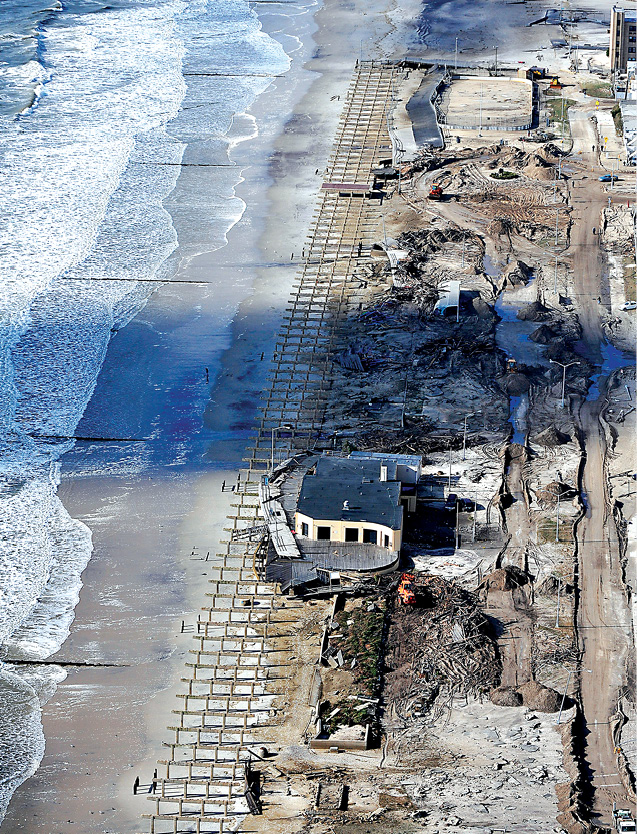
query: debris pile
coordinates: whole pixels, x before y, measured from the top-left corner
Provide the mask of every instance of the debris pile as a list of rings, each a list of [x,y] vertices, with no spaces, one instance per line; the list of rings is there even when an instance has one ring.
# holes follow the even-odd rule
[[[474,595],[439,576],[427,575],[425,580],[421,574],[418,579],[426,589],[426,600],[422,605],[396,607],[388,634],[388,648],[386,657],[385,696],[396,716],[405,719],[431,711],[434,716],[450,706],[454,697],[482,694],[490,690],[499,679],[500,669],[494,640],[491,635],[489,624],[479,608]]]
[[[633,234],[633,216],[631,207],[619,204],[614,204],[609,208],[604,208],[602,214],[604,245],[612,252],[616,254],[624,254],[628,255],[634,253]]]

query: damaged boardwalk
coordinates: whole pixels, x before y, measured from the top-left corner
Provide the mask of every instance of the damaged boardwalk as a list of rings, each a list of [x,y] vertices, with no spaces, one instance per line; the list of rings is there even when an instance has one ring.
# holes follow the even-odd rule
[[[265,524],[260,512],[259,488],[275,457],[285,457],[296,449],[312,447],[319,441],[330,378],[332,346],[339,322],[356,296],[355,267],[368,260],[380,216],[381,195],[373,190],[373,169],[392,155],[387,121],[396,67],[365,61],[357,67],[349,92],[305,251],[305,258],[276,346],[269,389],[265,396],[256,438],[247,460],[247,473],[238,490],[227,538],[217,556],[207,602],[195,625],[194,646],[182,680],[183,690],[169,730],[172,736],[148,797],[153,806],[147,817],[151,834],[213,833],[236,828],[241,818],[266,806],[268,800],[251,787],[250,760],[262,758],[261,744],[271,744],[279,724],[277,701],[285,692],[287,672],[294,659],[294,624],[303,605],[277,596],[274,587],[259,580],[256,566]]]
[[[368,262],[371,245],[376,241],[376,231],[380,218],[381,194],[372,192],[374,170],[381,160],[393,156],[387,125],[387,111],[390,105],[396,68],[392,65],[364,62],[356,72],[350,88],[304,253],[306,258],[292,294],[275,352],[271,376],[271,387],[265,396],[257,438],[249,460],[250,472],[264,472],[270,469],[273,431],[279,451],[308,447],[320,437],[327,394],[330,388],[331,354],[337,328],[356,292],[355,270],[361,262]]]

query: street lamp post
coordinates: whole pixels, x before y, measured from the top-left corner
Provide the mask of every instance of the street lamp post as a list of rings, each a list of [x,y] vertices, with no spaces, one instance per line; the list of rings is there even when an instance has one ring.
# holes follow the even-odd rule
[[[558,715],[556,722],[559,726],[564,705],[567,694],[568,689],[572,675],[574,674],[573,670],[569,670],[567,681],[563,694],[561,701],[560,709]],[[575,674],[581,674],[585,672],[592,674],[592,670],[588,669],[584,669],[575,672]]]
[[[562,385],[561,394],[561,408],[564,408],[565,404],[565,389],[566,369],[572,365],[581,363],[579,361],[575,361],[568,363],[562,363],[556,360],[550,359],[549,360],[552,364],[556,364],[562,367],[563,371]]]
[[[458,64],[458,37],[456,37],[455,40],[455,56],[454,69],[457,70]]]
[[[558,163],[558,168],[554,179],[553,194],[553,202],[555,203],[557,199],[557,184],[560,179],[561,181],[561,156]]]
[[[561,719],[561,714],[562,714],[565,701],[570,682],[574,670],[569,670],[567,680],[561,701],[560,707],[558,715],[556,722],[559,726]]]
[[[288,425],[282,425],[272,428],[271,433],[271,464],[270,471],[274,470],[275,437],[275,433],[281,430],[289,430],[294,428]]]

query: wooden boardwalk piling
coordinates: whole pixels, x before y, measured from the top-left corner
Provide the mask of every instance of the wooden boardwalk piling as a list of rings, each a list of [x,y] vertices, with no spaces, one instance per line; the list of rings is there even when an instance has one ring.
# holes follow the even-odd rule
[[[290,628],[303,604],[277,595],[274,588],[255,576],[254,559],[260,525],[258,490],[261,476],[270,469],[274,431],[275,457],[280,460],[303,448],[311,448],[320,438],[330,385],[334,342],[358,285],[357,268],[367,262],[380,220],[379,199],[370,199],[374,168],[392,156],[387,120],[397,68],[388,63],[361,62],[354,73],[314,215],[298,279],[294,285],[278,338],[253,444],[246,459],[247,471],[237,483],[228,527],[229,539],[214,557],[208,551],[211,575],[207,602],[197,618],[192,637],[196,641],[182,681],[186,691],[179,695],[182,708],[174,709],[175,723],[169,728],[174,740],[163,744],[169,756],[159,762],[166,772],[154,780],[153,811],[144,815],[149,821],[151,834],[222,834],[250,812],[245,795],[245,764],[267,739],[268,731],[281,721],[272,705],[283,692],[295,640]]]

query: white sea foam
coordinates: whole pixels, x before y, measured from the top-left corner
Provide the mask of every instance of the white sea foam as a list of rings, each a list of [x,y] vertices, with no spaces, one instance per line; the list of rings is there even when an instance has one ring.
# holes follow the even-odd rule
[[[10,491],[0,496],[5,535],[0,545],[2,637],[13,633],[34,607],[52,573],[67,574],[65,584],[51,580],[47,595],[33,614],[26,654],[43,657],[57,649],[67,632],[80,575],[90,552],[90,535],[67,517],[55,494],[58,479],[44,461],[64,447],[43,447],[25,435],[71,437],[93,390],[117,312],[119,326],[137,311],[145,296],[134,291],[135,283],[73,284],[71,278],[151,277],[177,243],[169,216],[160,203],[174,185],[177,168],[138,176],[133,190],[124,175],[130,156],[146,134],[162,127],[177,111],[185,91],[181,70],[182,45],[174,35],[174,15],[185,8],[181,2],[163,3],[164,17],[144,8],[88,16],[45,32],[48,81],[45,96],[26,118],[0,123],[7,149],[0,212],[7,219],[0,231],[4,249],[0,267],[0,311],[4,312],[0,364],[5,373],[0,414],[6,440],[1,471]],[[63,584],[66,598],[45,630],[41,626]],[[172,159],[178,162],[183,147],[171,142]],[[11,647],[14,651],[24,632],[15,632]],[[128,231],[128,247],[123,239],[122,226]],[[69,582],[69,569],[77,578]]]
[[[0,713],[2,717],[0,724],[0,749],[2,753],[0,760],[0,820],[13,792],[21,783],[35,772],[42,758],[44,751],[44,737],[40,720],[40,704],[36,691],[27,681],[0,663]]]
[[[290,62],[280,45],[264,34],[247,0],[146,0],[88,13],[79,2],[51,3],[49,14],[28,0],[15,0],[16,18],[25,26],[24,39],[0,36],[0,49],[14,50],[0,73],[0,88],[21,106],[0,113],[0,138],[4,150],[0,199],[0,519],[0,635],[2,656],[37,661],[54,654],[68,634],[81,586],[80,576],[91,554],[91,533],[85,525],[69,516],[57,496],[60,456],[72,446],[74,434],[95,386],[112,332],[124,326],[140,310],[153,288],[152,279],[169,277],[185,259],[221,246],[246,207],[234,192],[242,178],[239,169],[224,168],[207,181],[207,192],[189,186],[181,168],[180,199],[174,190],[183,154],[221,154],[227,163],[229,145],[256,136],[257,124],[246,112],[274,75],[286,71]],[[58,668],[0,664],[0,714],[3,726],[0,742],[0,816],[13,789],[36,769],[44,749],[38,709],[64,674]],[[122,448],[96,465],[129,474],[145,471],[147,449]],[[176,465],[188,458],[188,444],[182,441],[173,451]],[[230,79],[213,74],[238,71],[244,76]],[[0,29],[6,25],[5,9],[0,9]]]
[[[0,633],[3,656],[40,660],[56,652],[68,634],[81,585],[80,576],[92,552],[89,529],[69,516],[56,494],[60,471],[54,461],[67,447],[94,387],[113,326],[122,326],[141,307],[149,289],[139,292],[134,279],[151,277],[177,243],[169,216],[160,203],[173,187],[179,168],[146,168],[136,177],[126,175],[131,154],[145,145],[163,143],[168,161],[179,162],[184,145],[166,140],[165,123],[176,114],[186,89],[181,72],[183,45],[175,33],[174,17],[186,7],[182,2],[165,2],[89,15],[68,16],[42,33],[46,66],[33,62],[7,70],[0,80],[6,84],[38,84],[30,104],[17,119],[0,118],[0,139],[4,148],[0,201],[2,257],[0,261],[0,515],[3,524],[0,545]],[[36,769],[44,750],[38,695],[50,695],[59,679],[53,671],[37,676],[32,667],[0,665],[0,711],[3,729],[0,741],[0,818],[13,789]],[[132,278],[129,282],[86,283],[85,278]],[[55,443],[38,439],[51,434],[61,439]]]

